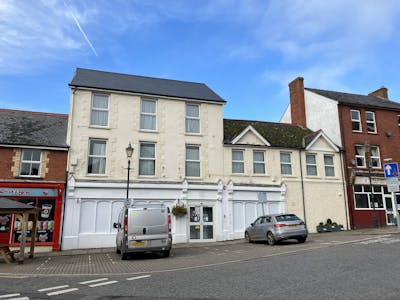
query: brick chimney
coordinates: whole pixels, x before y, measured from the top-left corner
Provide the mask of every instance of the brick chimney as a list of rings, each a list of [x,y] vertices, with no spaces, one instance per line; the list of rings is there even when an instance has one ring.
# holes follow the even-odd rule
[[[304,78],[298,76],[296,79],[289,83],[290,99],[291,121],[291,123],[299,125],[303,127],[307,127],[306,120],[305,104],[304,93]]]
[[[374,96],[379,97],[384,99],[388,99],[388,89],[386,87],[383,87],[379,88],[379,89],[368,94],[368,96]]]

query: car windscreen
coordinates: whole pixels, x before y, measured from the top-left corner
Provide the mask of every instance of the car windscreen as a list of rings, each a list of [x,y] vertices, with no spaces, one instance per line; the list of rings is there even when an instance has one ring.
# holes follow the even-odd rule
[[[287,214],[285,215],[280,215],[275,217],[277,222],[292,221],[296,221],[300,220],[296,215],[292,214]]]

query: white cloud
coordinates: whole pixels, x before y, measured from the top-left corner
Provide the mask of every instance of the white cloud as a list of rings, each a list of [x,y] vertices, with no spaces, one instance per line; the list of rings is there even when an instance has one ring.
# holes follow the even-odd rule
[[[58,1],[24,1],[2,0],[0,4],[0,73],[17,73],[28,70],[36,67],[45,65],[47,61],[59,60],[65,56],[65,51],[78,51],[87,46],[85,50],[90,51],[70,14],[66,9],[62,2]],[[85,15],[74,12],[81,23],[85,23]]]

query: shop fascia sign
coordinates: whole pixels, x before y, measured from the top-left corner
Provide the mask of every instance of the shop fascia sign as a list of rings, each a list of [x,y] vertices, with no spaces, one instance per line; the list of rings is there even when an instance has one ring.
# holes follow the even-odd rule
[[[5,187],[1,187],[0,190],[0,197],[20,196],[37,197],[56,197],[57,195],[57,191],[56,189],[52,189],[30,188],[19,188]]]

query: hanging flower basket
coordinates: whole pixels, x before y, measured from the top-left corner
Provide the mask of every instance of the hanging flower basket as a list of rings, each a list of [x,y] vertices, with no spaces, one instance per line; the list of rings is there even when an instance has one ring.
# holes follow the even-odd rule
[[[175,204],[177,205],[173,206],[172,210],[172,214],[177,217],[181,217],[187,214],[187,209],[185,205],[183,204]]]

